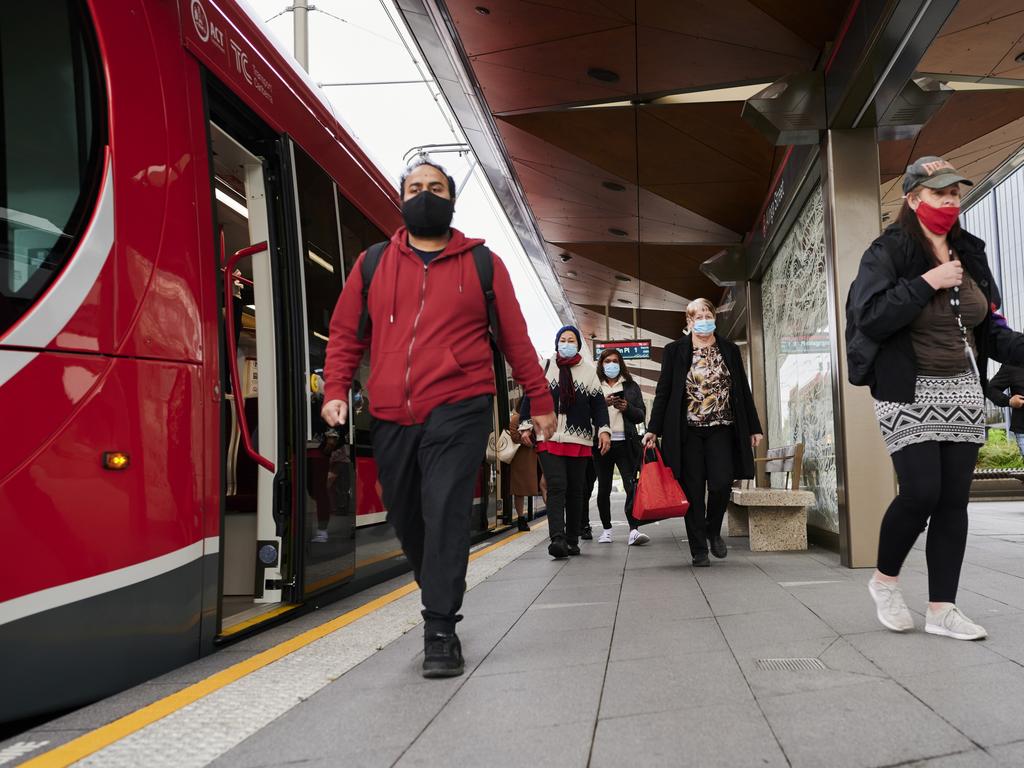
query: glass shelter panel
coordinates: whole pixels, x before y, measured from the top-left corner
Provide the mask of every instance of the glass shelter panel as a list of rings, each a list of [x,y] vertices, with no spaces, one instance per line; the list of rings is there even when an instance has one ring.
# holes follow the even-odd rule
[[[817,499],[808,516],[808,524],[838,534],[837,479],[834,440],[831,357],[832,333],[828,317],[825,254],[823,197],[819,188],[812,194],[762,280],[762,292],[769,447],[776,447],[802,442],[805,448],[801,486],[814,492]],[[783,474],[773,477],[773,484],[782,485],[786,479]]]

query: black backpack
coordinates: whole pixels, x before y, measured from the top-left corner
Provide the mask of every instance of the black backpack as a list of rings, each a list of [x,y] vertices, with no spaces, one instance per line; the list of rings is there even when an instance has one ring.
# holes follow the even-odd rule
[[[489,326],[488,330],[490,343],[494,352],[498,351],[497,343],[499,328],[495,304],[495,294],[493,288],[493,257],[488,248],[482,244],[473,248],[472,252],[485,300]],[[362,287],[362,310],[358,327],[357,338],[362,342],[371,326],[368,307],[368,296],[372,279],[385,249],[391,241],[383,241],[370,246],[366,251],[361,265]]]

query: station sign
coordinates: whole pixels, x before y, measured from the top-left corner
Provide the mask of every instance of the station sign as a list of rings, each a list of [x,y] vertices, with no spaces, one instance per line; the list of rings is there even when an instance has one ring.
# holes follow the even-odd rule
[[[616,349],[624,360],[646,360],[651,358],[651,347],[652,341],[648,339],[644,340],[632,339],[625,340],[593,341],[594,357],[595,362],[600,358],[601,353],[607,349]]]

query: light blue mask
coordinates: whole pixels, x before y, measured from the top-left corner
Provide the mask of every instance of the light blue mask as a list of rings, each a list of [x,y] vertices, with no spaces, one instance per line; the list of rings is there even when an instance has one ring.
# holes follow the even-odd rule
[[[564,342],[558,342],[558,355],[564,359],[572,358],[578,353],[578,345],[571,342],[566,343]]]
[[[696,333],[704,335],[714,333],[716,326],[715,320],[702,319],[694,322],[693,330]]]
[[[618,363],[604,363],[603,368],[606,377],[610,379],[616,379],[620,373],[620,367]]]

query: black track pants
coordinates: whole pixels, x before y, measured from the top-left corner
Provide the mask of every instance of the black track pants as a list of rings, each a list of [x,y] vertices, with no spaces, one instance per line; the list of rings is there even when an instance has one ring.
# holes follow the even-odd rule
[[[921,532],[928,526],[926,549],[930,602],[955,602],[968,531],[967,508],[972,478],[980,446],[973,443],[931,441],[907,446],[892,455],[900,490],[888,508],[881,524],[877,568],[885,575],[898,576],[906,558]]]
[[[569,543],[578,543],[581,522],[584,505],[589,503],[589,499],[584,499],[587,465],[591,461],[591,457],[566,457],[554,455],[545,451],[538,454],[547,485],[547,500],[546,504],[550,536],[564,535]]]
[[[421,588],[426,633],[453,631],[463,601],[470,543],[470,519],[475,485],[492,425],[492,400],[489,395],[435,408],[423,424],[407,426],[376,420],[372,423],[372,439],[388,520],[394,529]]]
[[[624,511],[631,530],[637,528],[639,523],[633,518],[632,513],[636,481],[636,467],[631,449],[627,441],[612,441],[610,450],[603,456],[595,452],[594,459],[597,468],[598,491],[597,505],[603,529],[611,529],[611,507],[610,498],[614,469],[618,467],[626,495]]]

